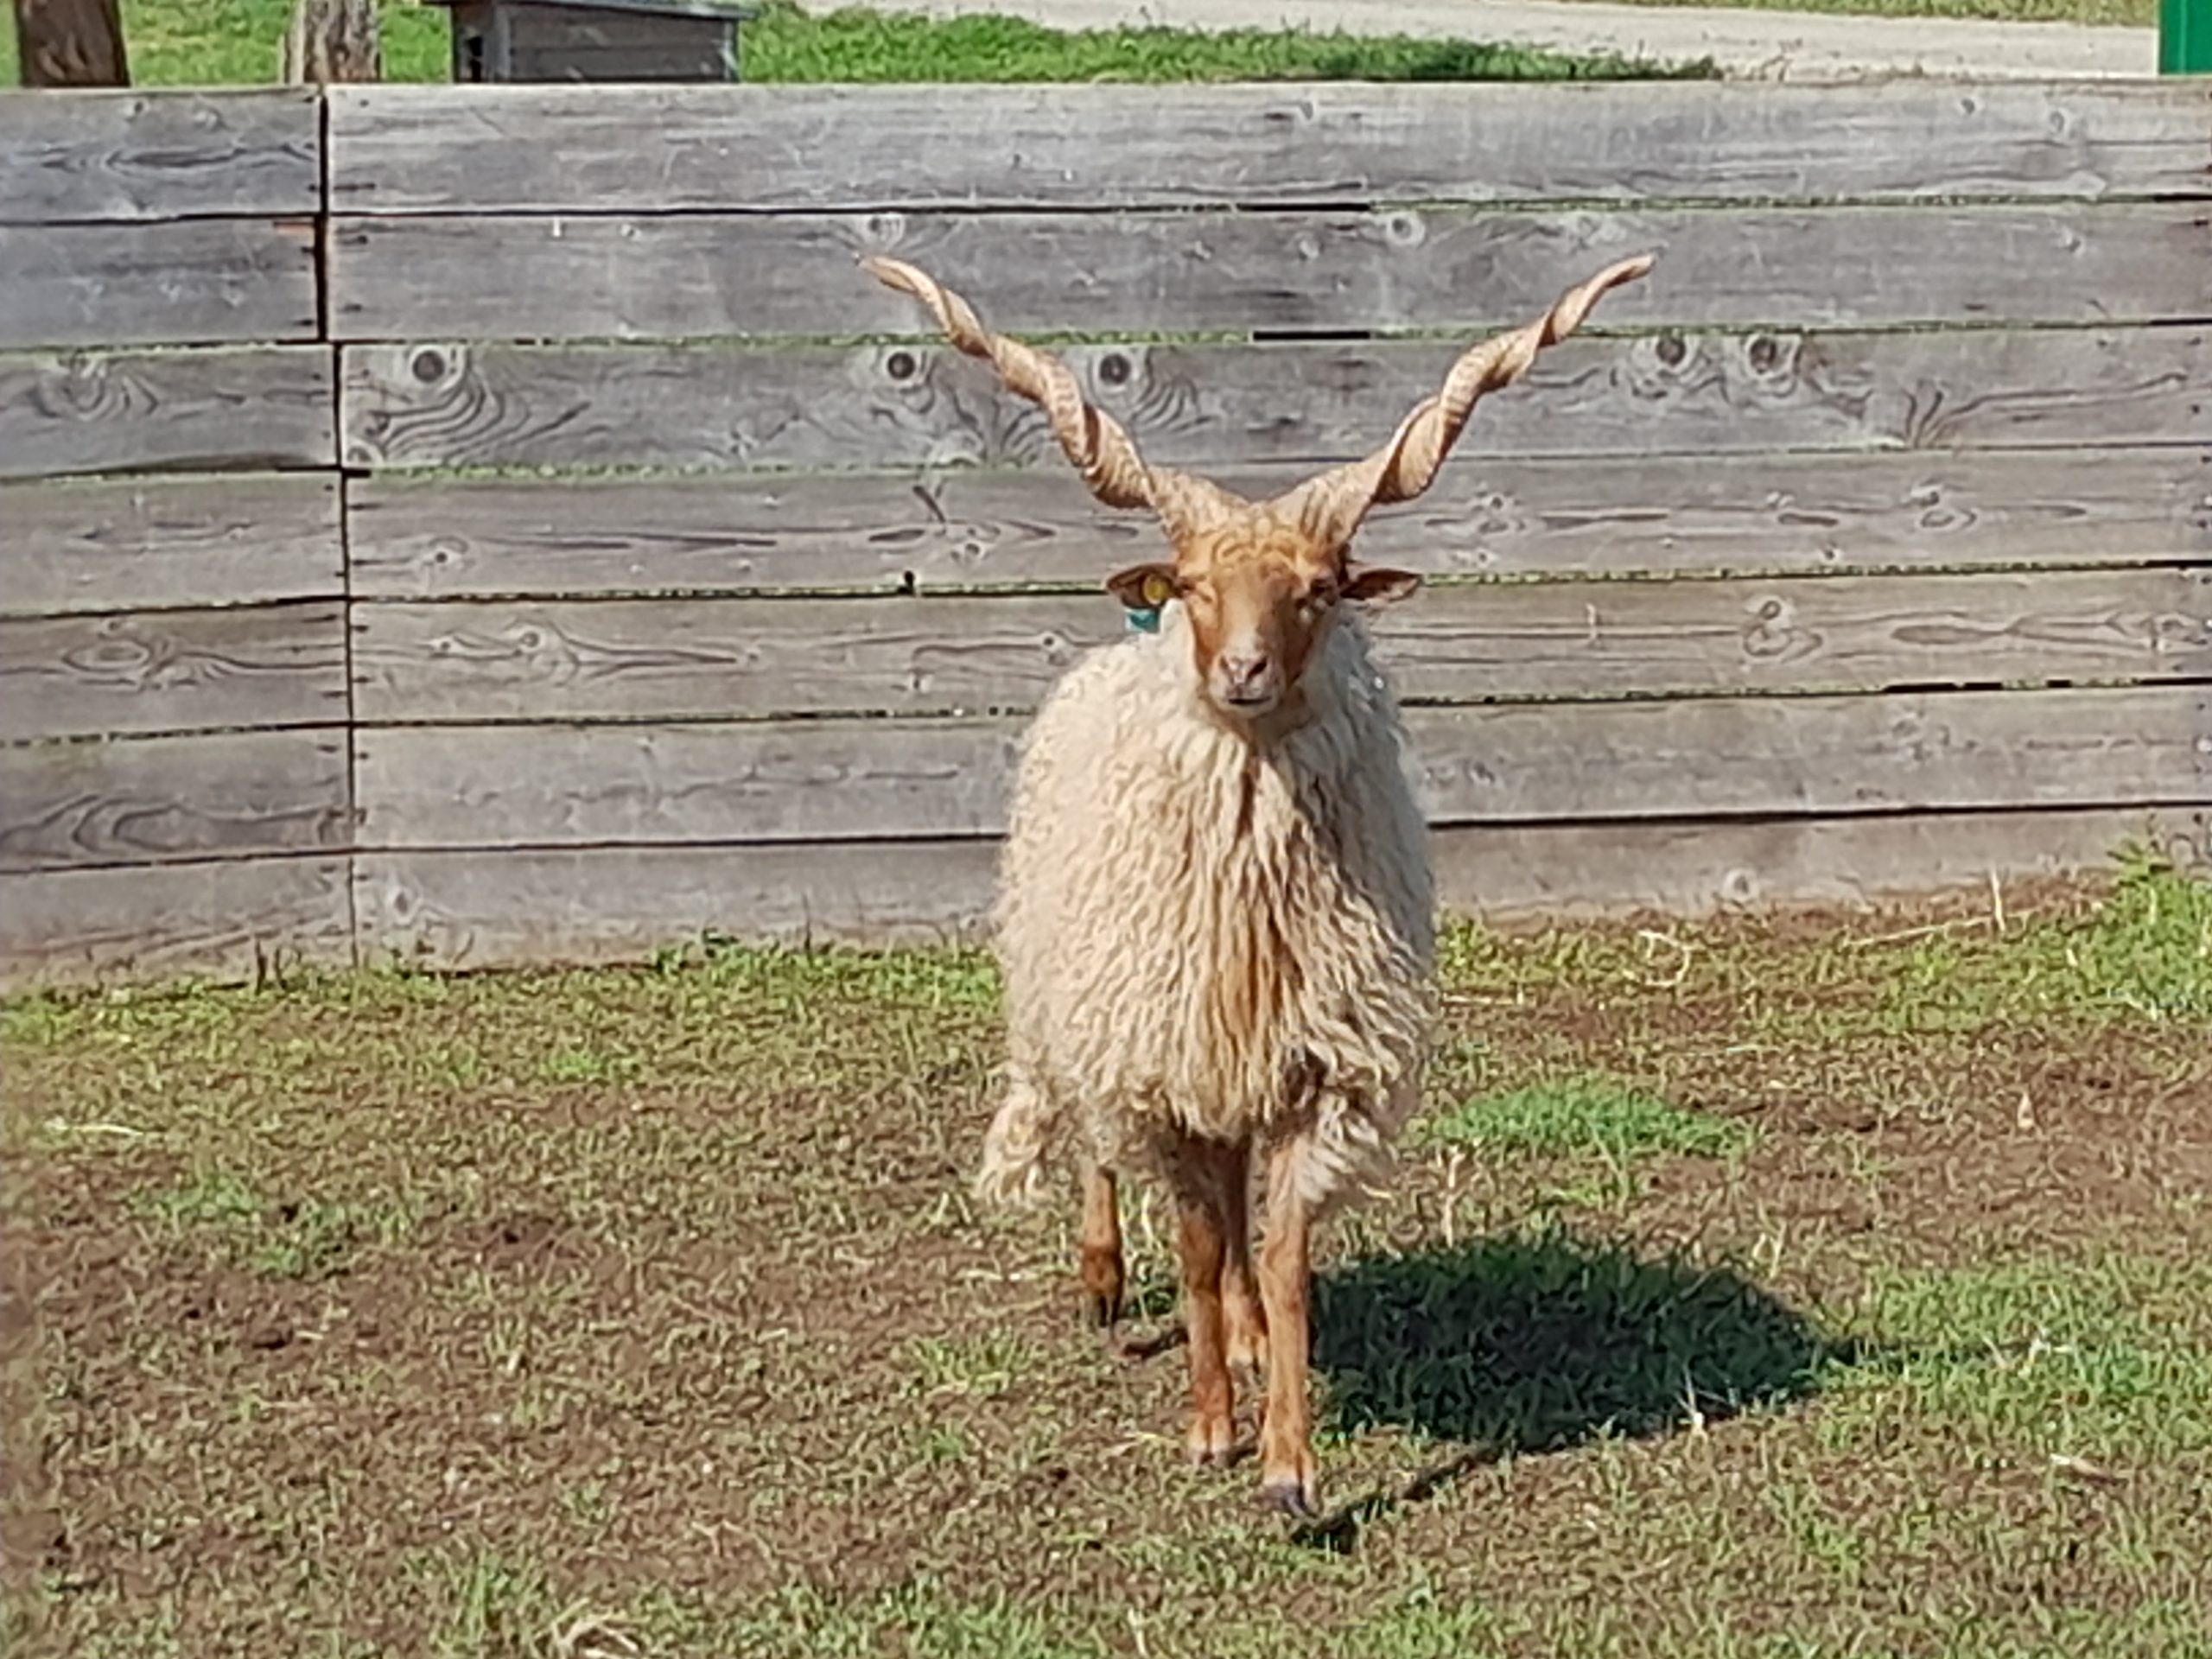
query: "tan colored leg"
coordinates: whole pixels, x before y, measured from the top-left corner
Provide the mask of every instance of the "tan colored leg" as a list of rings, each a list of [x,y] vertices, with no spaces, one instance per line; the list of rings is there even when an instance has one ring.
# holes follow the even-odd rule
[[[1228,1363],[1245,1371],[1249,1381],[1257,1384],[1264,1376],[1267,1352],[1267,1322],[1257,1289],[1251,1250],[1249,1192],[1249,1146],[1236,1147],[1225,1161],[1225,1255],[1222,1286]]]
[[[1308,1378],[1311,1216],[1290,1178],[1295,1146],[1278,1147],[1269,1160],[1266,1234],[1259,1256],[1258,1274],[1268,1331],[1268,1386],[1260,1439],[1262,1489],[1269,1502],[1294,1514],[1311,1516],[1318,1510],[1318,1471],[1311,1445],[1312,1417]]]
[[[1222,1285],[1227,1251],[1225,1188],[1220,1148],[1210,1143],[1186,1140],[1178,1150],[1174,1162],[1185,1325],[1187,1336],[1192,1397],[1187,1446],[1192,1461],[1205,1465],[1227,1461],[1234,1444],[1234,1392],[1226,1359]]]
[[[1086,1312],[1092,1324],[1109,1331],[1121,1316],[1126,1287],[1126,1271],[1118,1211],[1116,1182],[1113,1170],[1102,1166],[1092,1166],[1084,1173],[1079,1255],[1079,1276],[1085,1295]]]

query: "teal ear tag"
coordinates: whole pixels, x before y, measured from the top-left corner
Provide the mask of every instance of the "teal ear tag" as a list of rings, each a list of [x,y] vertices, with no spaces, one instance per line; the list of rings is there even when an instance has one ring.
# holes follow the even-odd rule
[[[1157,571],[1147,574],[1141,590],[1142,606],[1129,606],[1125,610],[1127,627],[1132,632],[1158,633],[1161,611],[1174,594],[1173,585]]]

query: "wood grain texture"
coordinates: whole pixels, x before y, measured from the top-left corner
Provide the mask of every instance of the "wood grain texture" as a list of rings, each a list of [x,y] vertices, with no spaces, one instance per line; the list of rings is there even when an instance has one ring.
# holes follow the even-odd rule
[[[1360,533],[1360,556],[1436,575],[1805,573],[1863,568],[2113,563],[2212,557],[2212,448],[2180,447],[2052,452],[1933,452],[1632,458],[1596,467],[1581,459],[1461,457],[1419,501],[1379,511]],[[391,474],[356,480],[347,495],[354,594],[378,598],[968,588],[1049,582],[1095,589],[1109,572],[1153,555],[1160,534],[1148,515],[1106,509],[1065,472],[951,469],[901,474],[483,479]],[[1306,475],[1302,467],[1229,468],[1223,480],[1257,498],[1288,488]]]
[[[130,471],[172,471],[329,467],[334,464],[334,353],[325,346],[289,346],[185,352],[0,357],[0,478],[55,477]]]
[[[534,727],[357,728],[353,742],[361,808],[360,845],[378,849],[706,841],[795,842],[1002,834],[1020,728],[1010,720],[938,720]]]
[[[2069,681],[2176,680],[2212,676],[2212,570],[2153,569],[1761,581],[1578,582],[1436,586],[1378,620],[1379,654],[1402,696],[1419,701]],[[705,599],[356,605],[353,614],[356,713],[364,721],[717,717],[836,712],[982,713],[1028,709],[1084,649],[1122,633],[1121,608],[1105,596],[1021,595],[1000,598]]]
[[[314,223],[310,220],[216,220],[125,226],[0,226],[0,348],[300,340],[315,339],[318,326]]]
[[[356,860],[356,900],[364,960],[399,959],[433,968],[482,968],[535,963],[634,960],[709,932],[752,940],[912,944],[982,938],[993,890],[995,844],[986,840],[771,847],[622,847],[568,850],[364,853]],[[1753,905],[1863,905],[2024,877],[2094,871],[2128,841],[2151,841],[2187,869],[2212,870],[2212,813],[2195,810],[2089,810],[1736,822],[1669,821],[1582,826],[1457,827],[1437,832],[1433,848],[1444,909],[1501,921],[1656,912],[1687,916]]]
[[[0,621],[0,739],[10,741],[224,728],[257,728],[342,720],[346,709],[344,613],[340,603],[314,601],[222,610],[149,612]]]
[[[1832,200],[2204,195],[2209,94],[2193,82],[1970,84],[1901,79],[1833,85],[1697,83],[1449,85],[1015,86],[963,88],[952,99],[940,86],[695,86],[644,89],[614,101],[581,87],[360,87],[333,92],[329,127],[333,207],[351,213],[1044,207],[1327,205],[1443,201]]]
[[[1694,454],[1788,449],[1963,449],[2212,442],[2212,330],[2160,328],[1575,338],[1545,353],[1526,380],[1484,404],[1462,447],[1473,454]],[[913,467],[956,464],[1065,467],[1040,411],[1001,390],[988,367],[947,348],[918,344],[791,349],[623,345],[531,346],[448,343],[344,348],[342,448],[348,467]],[[1185,466],[1337,461],[1378,447],[1414,404],[1434,391],[1460,348],[1458,341],[1252,346],[1084,346],[1065,353],[1093,400],[1129,428],[1152,461]]]
[[[0,749],[0,871],[175,861],[265,852],[345,849],[351,841],[347,745],[342,730],[221,734],[110,741],[22,745]]]
[[[632,960],[709,933],[785,942],[931,944],[977,937],[990,900],[997,850],[988,841],[878,844],[859,843],[747,847],[367,853],[357,856],[353,885],[362,960],[398,960],[433,968],[486,967],[524,963]]]
[[[2075,324],[2212,320],[2212,221],[2203,203],[1519,212],[1447,208],[1373,212],[687,216],[659,219],[449,215],[338,220],[328,238],[333,335],[344,340],[623,338],[933,334],[926,312],[855,270],[863,252],[909,258],[968,296],[995,328],[1063,333],[1495,329],[1541,315],[1570,283],[1618,259],[1650,250],[1660,258],[1649,277],[1608,298],[1592,321],[1604,330],[1719,325],[1817,328],[1937,322]]]
[[[1438,834],[1433,849],[1440,906],[1448,912],[1504,922],[1567,920],[1647,912],[1686,918],[1761,906],[1866,906],[2028,878],[2096,874],[2131,842],[2156,845],[2183,869],[2212,872],[2212,813],[2193,810],[2088,808],[2014,813],[1967,813],[1707,823],[1681,821],[1580,826],[1462,828]]]
[[[2212,690],[2180,687],[1412,709],[1406,715],[1409,754],[1429,820],[1437,824],[1679,816],[1743,816],[2070,804],[2212,802]],[[816,721],[711,725],[363,728],[354,736],[363,847],[381,849],[642,842],[891,840],[1004,834],[1021,728],[1019,721]]]
[[[310,215],[321,211],[321,111],[309,89],[76,92],[65,98],[0,91],[0,223],[47,224],[85,220],[134,221],[212,214]]]
[[[0,485],[0,615],[181,607],[343,595],[346,580],[339,523],[339,484],[334,474],[298,474],[260,476],[128,480]]]
[[[0,990],[13,993],[37,986],[149,979],[185,974],[219,980],[246,980],[297,963],[346,964],[352,958],[348,860],[315,855],[0,875]]]

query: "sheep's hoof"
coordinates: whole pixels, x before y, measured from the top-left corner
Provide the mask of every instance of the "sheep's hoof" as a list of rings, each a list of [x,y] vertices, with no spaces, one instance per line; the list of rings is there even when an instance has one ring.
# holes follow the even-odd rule
[[[1116,1337],[1109,1333],[1109,1351],[1122,1363],[1136,1364],[1154,1358],[1184,1343],[1187,1333],[1182,1325],[1177,1323],[1166,1325],[1147,1336]]]
[[[1200,1468],[1224,1468],[1235,1461],[1237,1454],[1233,1421],[1225,1414],[1218,1419],[1193,1418],[1186,1439],[1186,1454],[1192,1465]]]
[[[1319,1514],[1319,1507],[1311,1483],[1292,1476],[1267,1479],[1262,1485],[1262,1499],[1268,1508],[1297,1520],[1311,1520]]]
[[[1084,1317],[1087,1324],[1094,1329],[1110,1333],[1120,1320],[1122,1311],[1120,1296],[1087,1292],[1083,1300]]]

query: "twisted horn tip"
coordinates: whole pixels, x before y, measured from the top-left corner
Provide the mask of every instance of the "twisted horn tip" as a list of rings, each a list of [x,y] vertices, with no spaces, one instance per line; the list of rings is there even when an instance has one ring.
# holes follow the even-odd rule
[[[867,255],[858,260],[860,269],[886,285],[912,295],[918,292],[917,284],[923,276],[916,268],[903,262],[878,255]]]
[[[1603,288],[1610,288],[1624,283],[1638,279],[1649,273],[1656,264],[1657,254],[1645,253],[1622,261],[1601,272],[1596,279],[1596,284]]]

